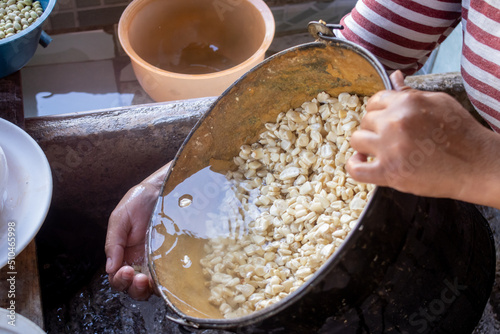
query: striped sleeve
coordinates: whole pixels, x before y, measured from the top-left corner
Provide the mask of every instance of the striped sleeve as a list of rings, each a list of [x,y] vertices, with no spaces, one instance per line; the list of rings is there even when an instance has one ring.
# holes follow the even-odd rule
[[[464,84],[470,100],[477,110],[496,132],[500,132],[500,22],[500,2],[496,0],[488,0],[484,1],[472,0],[467,0],[463,2],[463,21],[464,39],[462,56],[461,61],[461,71]]]
[[[452,0],[422,0],[418,1],[398,0],[359,0],[352,11],[341,20],[344,30],[335,31],[338,36],[361,45],[374,54],[389,71],[400,69],[407,75],[412,74],[422,67],[434,48],[446,38],[460,21],[461,17],[461,2]]]

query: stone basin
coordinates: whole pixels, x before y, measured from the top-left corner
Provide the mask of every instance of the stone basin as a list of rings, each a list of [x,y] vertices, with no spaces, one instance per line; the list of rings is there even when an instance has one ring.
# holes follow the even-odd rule
[[[109,215],[126,191],[173,158],[192,127],[214,101],[215,97],[160,103],[80,113],[26,119],[26,130],[39,144],[46,154],[52,169],[54,183],[53,200],[47,219],[36,239],[38,249],[39,265],[46,330],[50,333],[183,333],[194,331],[180,327],[166,319],[167,310],[161,298],[153,297],[147,302],[135,302],[125,294],[112,291],[104,271],[104,241]],[[408,77],[406,83],[412,87],[429,91],[443,91],[453,96],[480,121],[466,96],[459,73],[448,73]],[[491,297],[475,333],[490,333],[500,331],[500,323],[496,320],[500,315],[500,278],[497,274]],[[483,214],[490,222],[496,244],[500,241],[500,215],[498,210],[480,207]],[[200,330],[195,333],[223,333],[222,331]]]

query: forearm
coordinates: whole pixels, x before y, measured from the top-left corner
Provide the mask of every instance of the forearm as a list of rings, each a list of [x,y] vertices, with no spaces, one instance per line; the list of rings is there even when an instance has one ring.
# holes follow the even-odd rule
[[[472,163],[473,167],[470,173],[465,175],[457,181],[463,183],[463,187],[457,199],[477,204],[493,207],[500,209],[500,134],[484,129],[485,133],[481,135],[484,139],[483,145],[477,149],[477,154],[470,154],[475,157]]]

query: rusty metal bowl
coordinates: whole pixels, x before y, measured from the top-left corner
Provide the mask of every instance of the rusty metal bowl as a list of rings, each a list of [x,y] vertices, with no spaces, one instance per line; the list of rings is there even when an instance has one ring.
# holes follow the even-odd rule
[[[378,187],[355,227],[341,247],[310,280],[281,302],[241,318],[223,319],[217,308],[208,303],[209,290],[205,287],[200,264],[207,235],[203,225],[206,209],[219,205],[225,171],[234,167],[232,160],[242,144],[254,142],[266,123],[274,121],[279,113],[299,106],[324,91],[332,95],[347,91],[361,95],[371,95],[380,90],[391,88],[390,82],[380,63],[366,50],[349,42],[338,40],[326,44],[317,42],[294,47],[269,58],[243,76],[220,97],[194,128],[179,151],[166,178],[163,190],[151,219],[148,234],[147,253],[149,268],[157,289],[173,313],[169,319],[185,326],[236,331],[242,333],[460,333],[470,332],[478,322],[491,290],[495,269],[495,256],[492,235],[486,222],[473,205],[451,200],[426,198]],[[193,201],[188,207],[179,206],[180,201],[186,197]]]

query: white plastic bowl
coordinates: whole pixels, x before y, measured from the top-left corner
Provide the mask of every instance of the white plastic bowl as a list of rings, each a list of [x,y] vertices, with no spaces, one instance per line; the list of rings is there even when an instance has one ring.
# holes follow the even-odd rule
[[[49,164],[44,153],[36,142],[23,130],[10,122],[0,119],[0,145],[3,150],[9,174],[5,188],[6,194],[3,208],[0,212],[0,268],[7,264],[9,251],[7,241],[7,229],[9,224],[15,227],[15,252],[16,256],[25,248],[38,232],[44,221],[50,205],[52,194],[52,177]]]
[[[7,196],[7,192],[8,172],[8,168],[6,158],[2,148],[0,147],[0,214],[3,210],[4,204],[6,200]]]
[[[10,310],[4,308],[0,308],[0,316],[2,320],[0,322],[0,333],[5,334],[44,334],[45,332],[37,325],[30,320],[26,318],[18,313],[15,314],[15,322],[13,322],[14,326],[10,324],[12,314]]]

